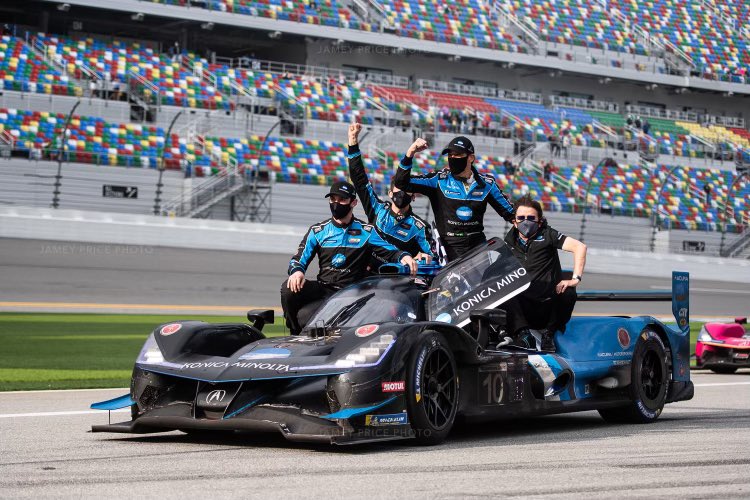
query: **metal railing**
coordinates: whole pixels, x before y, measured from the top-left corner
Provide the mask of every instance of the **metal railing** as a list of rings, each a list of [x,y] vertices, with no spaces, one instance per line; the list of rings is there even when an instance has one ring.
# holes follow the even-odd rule
[[[648,106],[636,105],[625,105],[625,112],[629,114],[635,114],[646,117],[684,121],[696,123],[698,122],[698,113],[690,111],[681,111]]]
[[[554,106],[558,106],[574,108],[588,110],[610,112],[615,113],[619,113],[619,105],[613,102],[596,100],[592,100],[574,97],[564,96],[558,96],[552,95],[550,97],[550,101]]]

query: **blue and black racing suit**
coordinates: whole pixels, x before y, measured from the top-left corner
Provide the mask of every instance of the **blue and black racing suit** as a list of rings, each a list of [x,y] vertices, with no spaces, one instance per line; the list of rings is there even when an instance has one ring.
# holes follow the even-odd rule
[[[412,157],[403,156],[394,178],[395,185],[401,190],[423,194],[429,197],[435,216],[437,229],[442,240],[449,261],[454,260],[469,250],[486,241],[483,222],[488,203],[505,221],[512,221],[514,217],[514,209],[500,189],[492,176],[481,174],[472,166],[473,182],[469,185],[454,177],[447,169],[425,175],[411,176]]]
[[[429,225],[409,209],[408,213],[398,214],[393,211],[391,202],[383,201],[377,196],[367,175],[358,145],[350,145],[348,153],[349,173],[369,222],[375,226],[381,236],[394,246],[415,256],[420,252],[434,257],[432,246],[433,242]]]
[[[296,293],[291,292],[285,280],[281,288],[281,301],[287,325],[293,335],[298,334],[318,307],[306,307],[304,311],[299,311],[307,305],[324,300],[338,290],[367,276],[370,257],[374,254],[383,260],[389,262],[398,262],[409,253],[400,250],[382,239],[372,225],[366,224],[354,217],[348,225],[340,225],[333,218],[311,226],[300,244],[297,252],[290,261],[288,272],[289,276],[298,271],[306,272],[309,265],[317,254],[319,262],[319,272],[316,281],[306,280],[302,289]]]

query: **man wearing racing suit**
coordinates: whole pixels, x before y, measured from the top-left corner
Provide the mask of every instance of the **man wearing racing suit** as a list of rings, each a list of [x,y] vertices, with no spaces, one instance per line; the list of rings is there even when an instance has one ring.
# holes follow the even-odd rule
[[[492,176],[479,174],[473,165],[475,158],[473,145],[466,137],[460,136],[453,139],[440,155],[448,155],[448,169],[424,175],[412,176],[410,171],[414,154],[428,148],[427,142],[420,138],[411,145],[403,158],[395,175],[394,182],[396,187],[407,192],[415,192],[428,196],[435,214],[437,228],[446,251],[448,261],[454,260],[473,248],[486,241],[483,224],[484,216],[488,204],[507,221],[512,221],[514,216],[513,207],[500,189]]]
[[[281,302],[287,325],[292,335],[298,335],[309,318],[309,314],[300,315],[300,310],[306,305],[316,301],[324,300],[338,290],[367,276],[367,266],[373,253],[385,261],[402,263],[409,266],[412,276],[416,273],[416,262],[407,252],[401,251],[381,238],[373,226],[354,218],[353,209],[357,204],[354,186],[346,182],[335,182],[327,195],[332,218],[311,226],[300,244],[297,252],[290,261],[288,272],[289,277],[281,286]],[[317,281],[309,281],[305,279],[305,273],[315,255],[319,256],[319,270]]]
[[[413,200],[413,195],[397,188],[392,184],[388,194],[392,201],[381,201],[372,187],[365,169],[358,143],[358,136],[361,130],[361,124],[354,123],[349,126],[348,139],[348,153],[349,173],[370,224],[373,224],[384,239],[401,250],[408,252],[418,260],[432,261],[433,255],[431,245],[431,232],[427,223],[412,212],[410,204]]]

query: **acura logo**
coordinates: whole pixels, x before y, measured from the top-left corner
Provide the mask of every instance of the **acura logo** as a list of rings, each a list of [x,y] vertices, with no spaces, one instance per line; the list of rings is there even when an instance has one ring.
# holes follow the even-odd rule
[[[226,395],[226,391],[224,390],[215,390],[213,391],[212,391],[208,394],[206,399],[206,403],[210,403],[214,402],[218,403],[222,402],[224,398]]]

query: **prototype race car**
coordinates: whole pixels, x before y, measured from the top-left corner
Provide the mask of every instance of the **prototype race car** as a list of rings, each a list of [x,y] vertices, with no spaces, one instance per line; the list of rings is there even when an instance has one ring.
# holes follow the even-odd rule
[[[143,433],[182,430],[280,431],[289,440],[346,443],[412,438],[424,445],[444,441],[456,421],[477,421],[597,409],[606,420],[621,422],[652,422],[659,417],[665,403],[689,399],[694,395],[689,371],[688,274],[673,273],[673,294],[638,292],[580,292],[580,300],[670,300],[680,329],[675,331],[652,317],[574,317],[556,339],[556,354],[510,346],[504,335],[505,312],[497,306],[529,287],[528,274],[501,239],[495,238],[443,268],[421,266],[422,277],[412,278],[396,274],[371,277],[339,291],[322,304],[299,336],[266,339],[261,328],[273,319],[272,311],[249,311],[250,324],[211,324],[195,321],[179,321],[157,327],[144,344],[134,366],[130,394],[91,406],[102,410],[131,407],[131,421],[92,427],[93,432]]]
[[[737,317],[734,323],[705,323],[701,329],[696,344],[696,368],[707,368],[717,373],[726,374],[734,373],[738,368],[750,368],[750,332],[746,332],[742,325],[747,323],[747,317]]]

